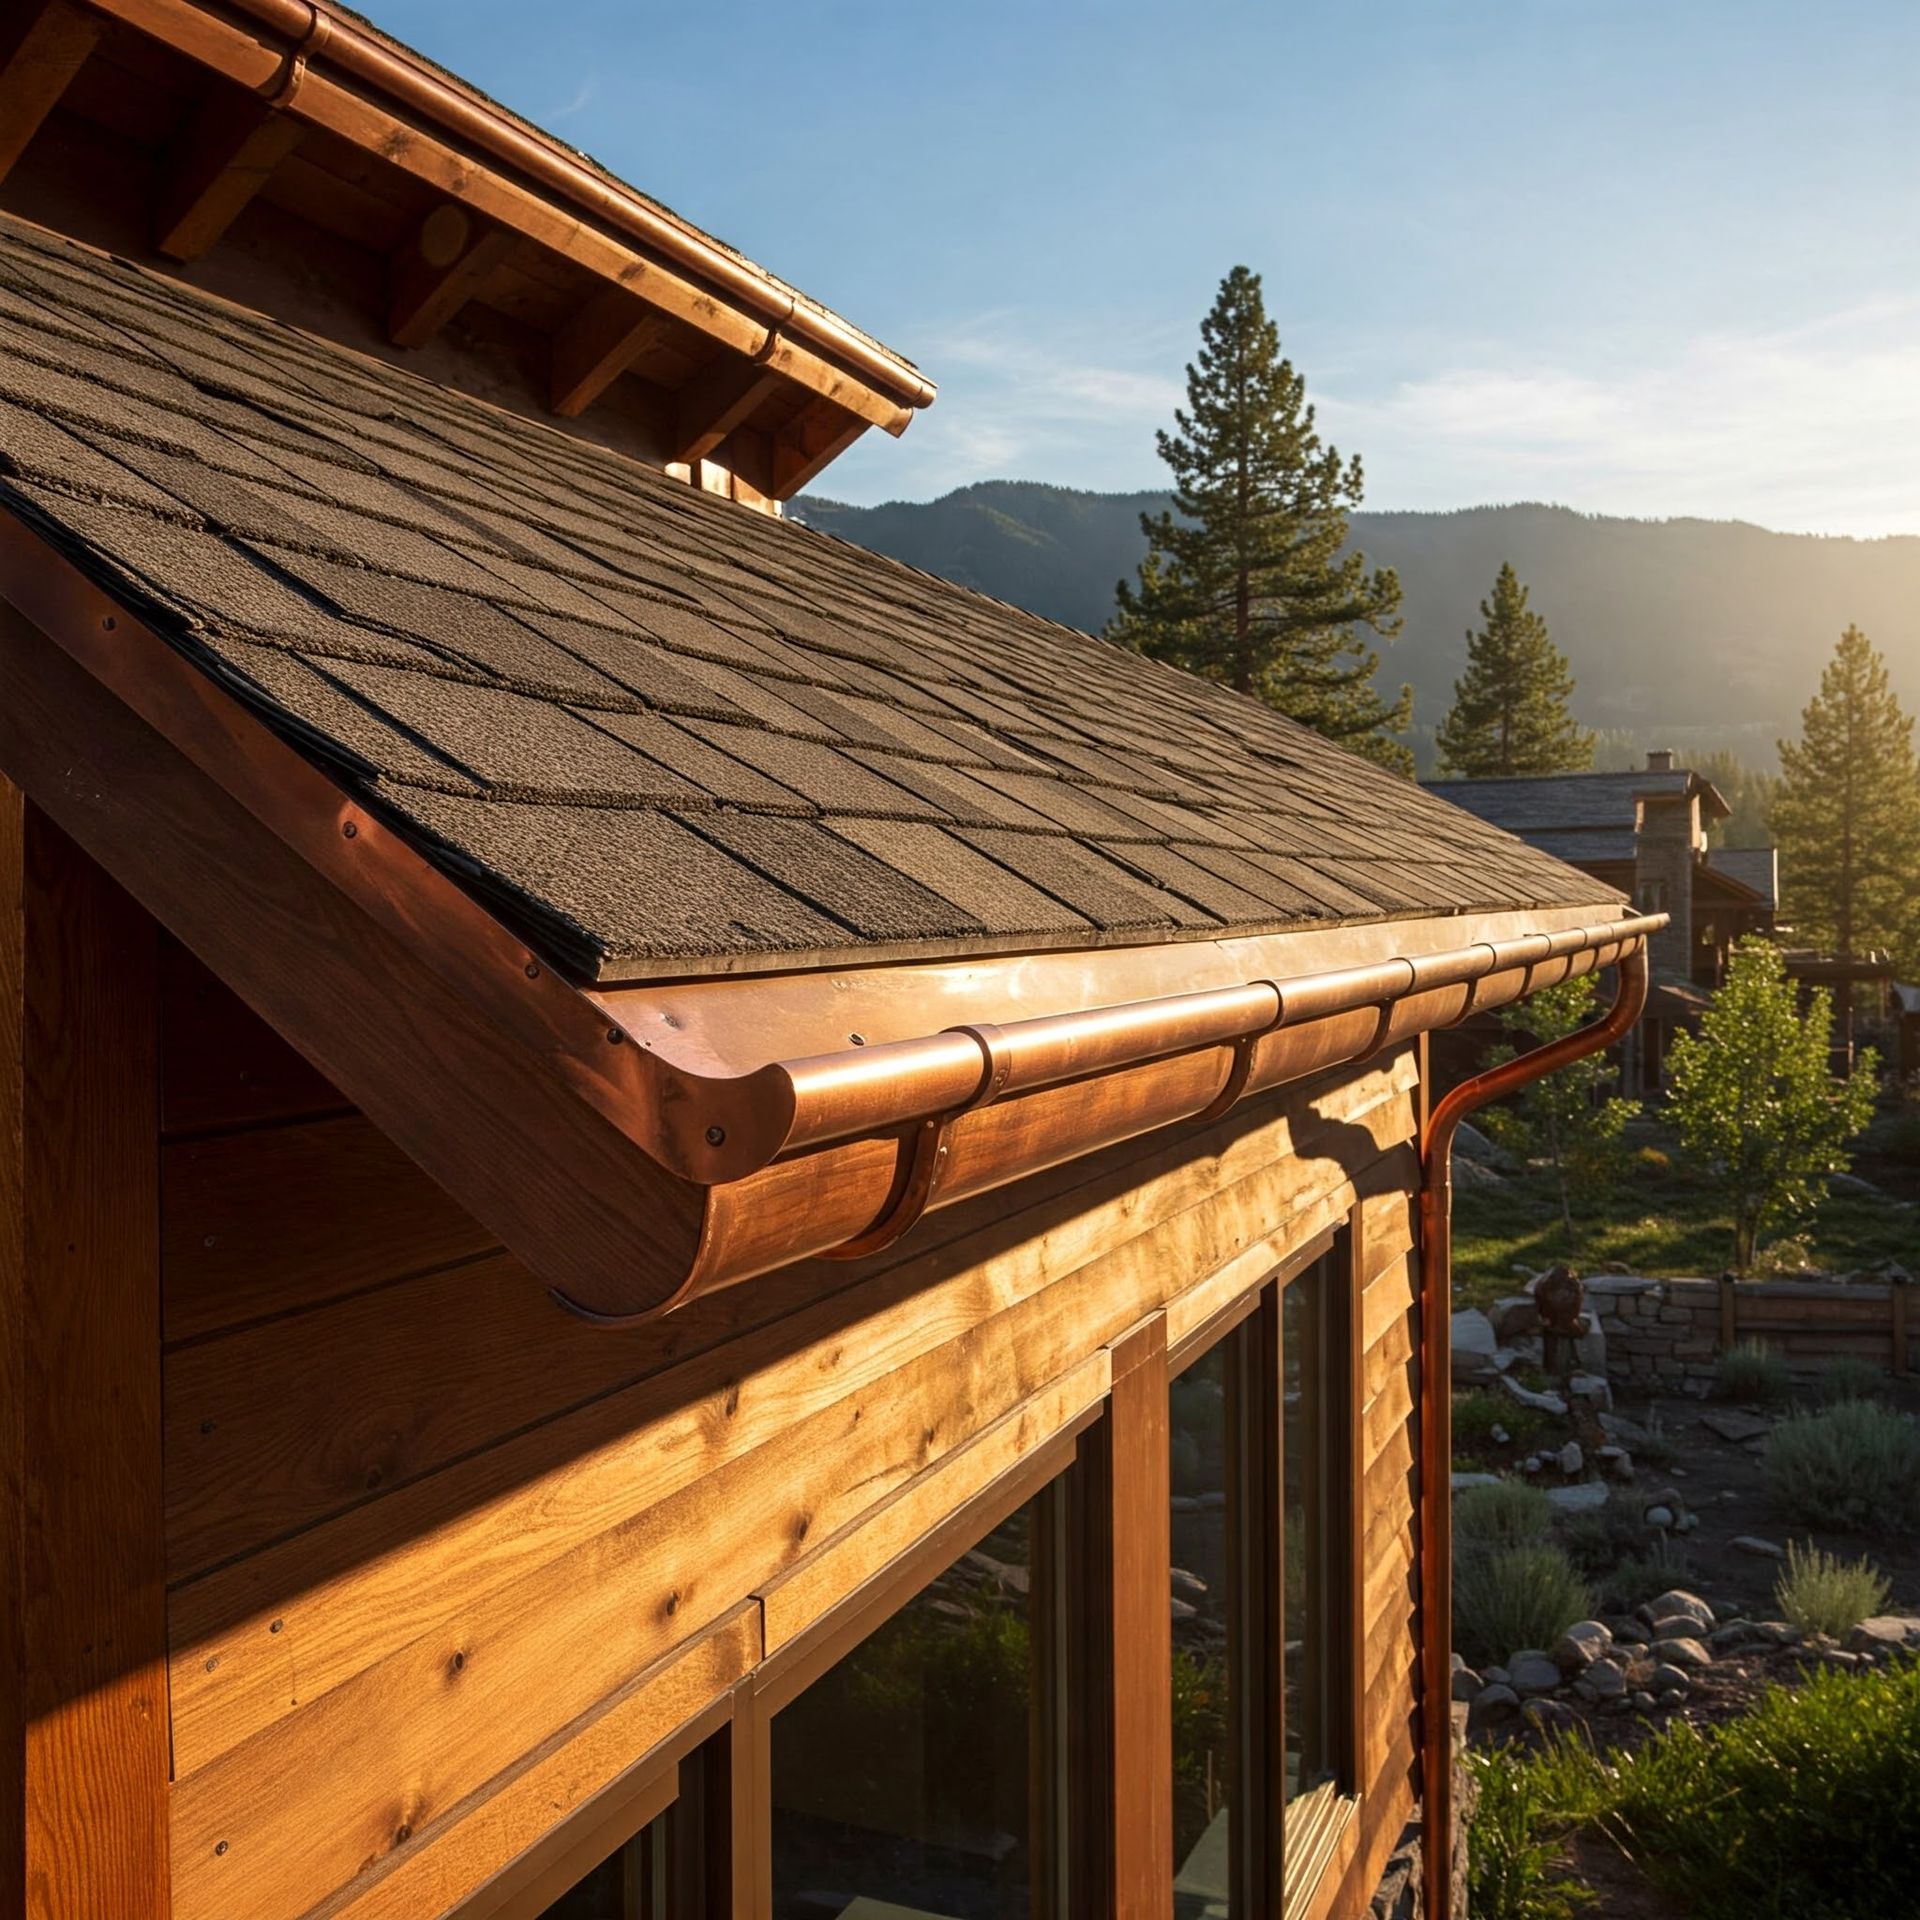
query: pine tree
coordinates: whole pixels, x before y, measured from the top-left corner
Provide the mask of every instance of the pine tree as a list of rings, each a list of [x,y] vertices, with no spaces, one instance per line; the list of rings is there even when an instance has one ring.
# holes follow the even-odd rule
[[[1175,511],[1141,518],[1150,549],[1136,584],[1121,582],[1110,637],[1257,698],[1339,742],[1401,772],[1412,772],[1412,754],[1392,737],[1411,722],[1411,689],[1383,702],[1373,686],[1379,655],[1354,632],[1362,624],[1385,639],[1400,631],[1400,587],[1391,569],[1369,569],[1363,554],[1345,552],[1349,511],[1362,499],[1362,466],[1321,443],[1303,379],[1281,354],[1277,329],[1266,314],[1259,275],[1235,266],[1204,321],[1198,359],[1187,368],[1188,407],[1176,413],[1177,433],[1157,435],[1158,451],[1176,478]]]
[[[1884,660],[1857,627],[1849,626],[1823,672],[1819,691],[1803,711],[1801,740],[1779,742],[1782,778],[1770,819],[1780,847],[1784,914],[1799,942],[1853,955],[1879,947],[1893,948],[1907,964],[1918,958],[1914,898],[1920,883],[1920,784],[1912,738],[1913,722],[1891,690]]]
[[[1592,763],[1595,736],[1577,726],[1568,707],[1575,684],[1568,662],[1552,641],[1544,618],[1528,607],[1528,593],[1510,564],[1502,564],[1490,600],[1481,601],[1482,630],[1468,633],[1468,668],[1454,685],[1454,704],[1436,732],[1442,771],[1468,776],[1541,774],[1586,770]]]

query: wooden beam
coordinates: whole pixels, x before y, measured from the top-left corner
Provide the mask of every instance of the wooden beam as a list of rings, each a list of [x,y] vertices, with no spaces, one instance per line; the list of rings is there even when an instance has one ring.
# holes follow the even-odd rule
[[[1156,1313],[1110,1345],[1113,1384],[1106,1416],[1085,1434],[1070,1497],[1077,1570],[1084,1583],[1083,1636],[1072,1652],[1080,1667],[1071,1763],[1073,1845],[1084,1912],[1111,1920],[1172,1920],[1174,1867],[1171,1794],[1166,1790],[1172,1743],[1172,1642],[1167,1580],[1171,1561],[1169,1399],[1165,1315]]]
[[[0,780],[0,1084],[5,1226],[0,1232],[0,1326],[7,1349],[0,1431],[0,1506],[5,1508],[7,1600],[0,1608],[11,1672],[0,1695],[8,1799],[0,1816],[0,1913],[55,1920],[110,1914],[164,1920],[169,1910],[169,1749],[161,1515],[156,938],[152,921],[17,789]]]
[[[274,111],[256,97],[222,90],[198,106],[181,132],[156,211],[154,245],[159,252],[183,262],[199,259],[219,240],[281,162],[299,144],[306,128],[289,114]]]
[[[417,234],[393,261],[388,336],[394,344],[406,347],[422,345],[477,294],[513,246],[516,237],[510,230],[477,221],[455,202],[445,202],[426,216]]]
[[[569,418],[578,416],[645,351],[665,338],[672,324],[666,315],[618,286],[608,286],[598,293],[556,333],[551,348],[550,407],[555,414]]]
[[[727,356],[693,378],[676,396],[675,429],[666,456],[669,462],[683,461],[693,465],[705,459],[779,386],[782,377],[764,362]]]
[[[782,502],[799,493],[866,430],[868,423],[827,400],[816,400],[774,439],[771,495]]]
[[[10,172],[99,40],[105,22],[73,0],[46,0],[36,8],[31,3],[21,6],[21,17],[11,29],[0,28],[0,180]]]

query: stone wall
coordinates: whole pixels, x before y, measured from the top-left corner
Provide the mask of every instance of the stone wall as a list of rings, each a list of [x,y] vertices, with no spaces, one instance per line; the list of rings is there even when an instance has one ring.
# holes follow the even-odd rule
[[[1783,1353],[1794,1374],[1814,1378],[1841,1359],[1886,1368],[1893,1364],[1897,1323],[1912,1361],[1913,1332],[1920,1329],[1920,1313],[1906,1315],[1908,1282],[1896,1279],[1879,1281],[1747,1281],[1734,1286],[1735,1340],[1758,1342]],[[1704,1278],[1647,1279],[1602,1273],[1586,1280],[1587,1309],[1605,1336],[1605,1366],[1613,1383],[1643,1391],[1706,1394],[1711,1390],[1722,1339],[1721,1284]]]

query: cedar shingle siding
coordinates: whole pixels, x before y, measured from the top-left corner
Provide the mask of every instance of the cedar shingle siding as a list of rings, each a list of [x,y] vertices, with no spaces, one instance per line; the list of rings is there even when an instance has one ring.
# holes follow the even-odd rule
[[[1401,915],[1589,903],[1606,890],[1484,823],[1347,754],[1253,702],[814,532],[730,505],[616,455],[127,266],[0,220],[0,499],[558,959],[604,979],[758,962],[1208,936]]]

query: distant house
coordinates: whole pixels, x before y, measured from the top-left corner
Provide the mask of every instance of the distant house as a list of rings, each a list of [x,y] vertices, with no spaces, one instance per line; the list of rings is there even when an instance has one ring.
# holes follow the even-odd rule
[[[1650,933],[1616,891],[1243,698],[787,521],[778,508],[868,426],[902,429],[932,387],[868,337],[327,0],[40,0],[0,30],[0,1613],[0,1915],[81,1920],[877,1920],[880,1915],[1360,1920],[1424,1793],[1427,1833],[1447,1831],[1450,1733],[1447,1167],[1452,1124],[1489,1082],[1429,1105],[1428,1035],[1574,975],[1612,970],[1611,1014],[1501,1084],[1617,1038],[1644,1001]],[[778,127],[714,126],[803,168]]]
[[[1745,934],[1773,930],[1778,902],[1777,850],[1710,848],[1707,828],[1731,815],[1727,801],[1702,773],[1675,765],[1671,749],[1650,750],[1645,768],[1616,772],[1428,781],[1428,790],[1627,893],[1642,911],[1669,914],[1669,927],[1649,943],[1656,984],[1647,1016],[1636,1033],[1632,1076],[1639,1085],[1657,1086],[1668,1035],[1699,1012],[1703,995],[1722,984],[1732,944]]]

